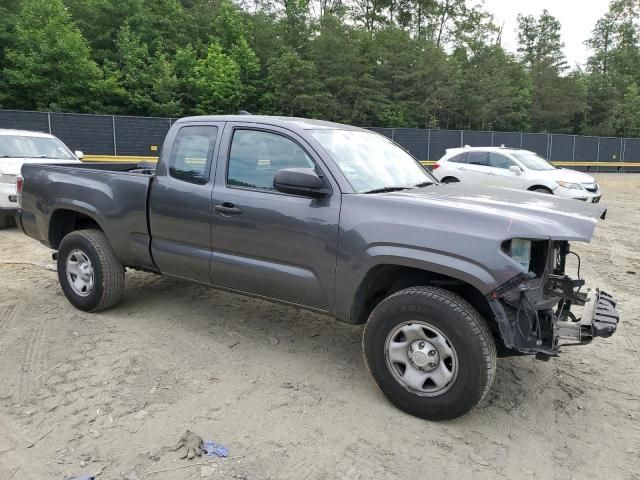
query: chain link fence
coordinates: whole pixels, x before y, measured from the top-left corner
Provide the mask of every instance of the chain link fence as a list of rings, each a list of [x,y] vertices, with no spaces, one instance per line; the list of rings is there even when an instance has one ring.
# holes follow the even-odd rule
[[[640,171],[640,141],[636,138],[615,138],[557,134],[402,128],[370,128],[394,140],[420,160],[438,160],[450,148],[465,146],[501,146],[531,150],[548,159],[576,169],[596,171],[619,171],[621,162],[639,164],[638,166],[624,166],[624,171]],[[89,155],[112,156],[157,156],[165,136],[175,119],[169,118],[143,117],[0,110],[0,128],[13,128],[48,132],[57,136],[73,150],[80,150]]]

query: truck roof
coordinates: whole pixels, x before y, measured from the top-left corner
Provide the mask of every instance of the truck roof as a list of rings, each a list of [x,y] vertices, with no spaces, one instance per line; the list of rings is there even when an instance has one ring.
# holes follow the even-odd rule
[[[210,116],[200,116],[186,117],[179,120],[175,123],[188,123],[206,121],[220,121],[225,122],[230,121],[248,123],[261,123],[275,126],[292,127],[296,127],[303,130],[324,129],[357,130],[371,132],[361,128],[343,124],[321,120],[294,117],[259,115],[212,115]]]
[[[52,138],[54,136],[47,133],[35,131],[22,130],[14,129],[0,129],[0,136],[24,136],[39,137]]]

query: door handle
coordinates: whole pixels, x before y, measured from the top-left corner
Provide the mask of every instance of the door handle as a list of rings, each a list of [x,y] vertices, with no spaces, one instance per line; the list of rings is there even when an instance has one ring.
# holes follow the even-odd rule
[[[242,210],[238,207],[236,207],[233,203],[227,202],[221,203],[223,204],[214,205],[214,209],[222,215],[224,216],[237,215],[242,213]]]
[[[467,170],[467,168],[465,167],[459,167],[459,170]]]

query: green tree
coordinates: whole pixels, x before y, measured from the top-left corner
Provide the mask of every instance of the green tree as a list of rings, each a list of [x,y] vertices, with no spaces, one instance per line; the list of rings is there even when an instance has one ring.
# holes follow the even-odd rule
[[[283,9],[284,17],[280,23],[281,33],[285,44],[291,49],[302,52],[307,45],[310,31],[309,24],[309,0],[281,0]]]
[[[589,75],[586,80],[587,86],[588,117],[584,128],[587,133],[613,135],[620,130],[620,121],[614,121],[614,117],[618,118],[625,109],[621,104],[629,93],[629,88],[640,81],[640,53],[637,33],[639,28],[640,6],[638,0],[615,0],[611,4],[608,12],[596,24],[592,37],[587,43],[593,51],[593,55],[588,59],[587,70]]]
[[[196,107],[200,99],[200,94],[195,70],[198,60],[196,50],[189,44],[183,48],[179,48],[176,53],[173,60],[173,66],[176,77],[176,91],[175,96],[181,107],[182,113],[190,115],[197,113]]]
[[[211,34],[215,35],[220,46],[225,50],[230,50],[234,45],[239,43],[244,36],[243,32],[245,28],[245,22],[238,7],[229,0],[221,0],[217,15],[213,24]]]
[[[323,91],[321,83],[317,80],[317,73],[313,63],[302,59],[295,51],[287,50],[269,66],[267,80],[269,87],[263,99],[263,104],[268,113],[291,116],[315,116],[321,108],[321,104],[327,96]]]
[[[611,132],[616,135],[627,137],[640,137],[640,89],[636,83],[629,84],[629,86],[621,102],[617,103],[613,109],[611,117]]]
[[[171,116],[202,113],[228,113],[244,108],[253,112],[309,115],[365,126],[428,127],[515,130],[607,134],[635,132],[634,118],[628,105],[635,105],[636,86],[640,86],[640,0],[612,0],[608,12],[599,20],[588,43],[593,52],[584,72],[566,65],[558,20],[545,11],[538,17],[520,16],[518,57],[508,54],[500,45],[500,31],[482,6],[466,0],[331,0],[255,0],[248,2],[225,0],[4,0],[0,6],[0,106],[5,107]]]
[[[238,66],[241,85],[241,93],[238,102],[242,109],[252,111],[256,108],[258,101],[260,66],[259,61],[255,53],[251,48],[243,35],[232,47],[230,52],[230,56]]]
[[[561,24],[546,9],[537,20],[531,16],[518,16],[519,51],[523,64],[528,70],[531,80],[531,108],[530,115],[532,128],[536,131],[575,132],[577,119],[584,110],[584,99],[577,76],[573,75],[564,75],[568,68],[563,51],[564,46],[560,38]]]
[[[312,80],[317,88],[323,91],[320,104],[316,106],[319,115],[325,118],[358,125],[376,125],[378,115],[390,116],[389,105],[385,98],[384,84],[375,77],[376,53],[373,48],[373,38],[368,32],[348,26],[337,17],[328,15],[324,20],[322,29],[319,35],[313,39],[310,46],[311,70],[315,72]]]
[[[11,107],[29,109],[50,109],[74,111],[89,111],[98,105],[98,99],[94,96],[102,81],[100,70],[91,57],[88,43],[72,21],[61,0],[24,0],[17,19],[13,46],[5,51],[7,65],[3,69],[6,93],[4,104]]]
[[[108,0],[63,0],[76,24],[90,44],[92,51],[92,56],[99,65],[103,65],[106,60],[115,61],[116,47],[115,42],[119,31],[125,23],[129,23],[131,18],[138,15],[144,8],[142,0],[122,0],[118,1]]]
[[[224,53],[222,47],[216,41],[208,46],[206,57],[199,59],[196,63],[194,70],[195,83],[198,89],[199,98],[195,108],[197,112],[203,114],[232,113],[238,109],[242,96],[242,85],[240,79],[240,67],[230,56]]]
[[[178,0],[140,0],[143,6],[127,19],[133,30],[149,48],[152,53],[163,51],[174,53],[176,49],[189,42],[189,27],[187,23],[188,17]]]
[[[518,36],[519,44],[518,51],[522,57],[522,61],[529,70],[535,73],[537,69],[547,68],[552,69],[559,74],[568,68],[563,51],[564,45],[560,37],[561,23],[545,9],[538,19],[531,16],[518,15]]]
[[[0,6],[0,70],[4,67],[5,63],[4,53],[6,49],[13,47],[15,35],[14,30],[20,8],[20,0],[4,0]]]
[[[180,103],[177,94],[178,79],[174,73],[173,65],[161,51],[152,56],[149,52],[148,47],[137,34],[133,33],[129,25],[125,24],[117,34],[116,43],[115,63],[107,62],[105,69],[109,78],[113,78],[121,88],[119,110],[124,113],[138,115],[177,115],[181,113]]]
[[[433,41],[428,41],[421,45],[420,51],[416,59],[415,71],[412,76],[411,89],[407,94],[410,98],[409,126],[421,128],[451,128],[456,126],[457,118],[455,111],[459,101],[456,92],[460,90],[463,79],[461,70],[450,60],[442,49],[437,47]]]
[[[454,54],[452,60],[457,63],[456,70],[461,71],[461,81],[457,84],[458,90],[456,95],[457,101],[454,110],[454,123],[456,127],[468,129],[493,130],[520,130],[528,128],[528,111],[530,107],[530,85],[524,69],[514,58],[506,53],[500,47],[481,45],[471,53],[459,48]]]

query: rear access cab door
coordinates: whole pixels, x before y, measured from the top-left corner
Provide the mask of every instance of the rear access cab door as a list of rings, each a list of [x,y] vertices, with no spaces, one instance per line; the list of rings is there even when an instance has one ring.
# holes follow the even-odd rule
[[[152,241],[151,248],[153,258],[160,271],[167,274],[208,283],[210,279],[209,270],[211,254],[211,198],[213,183],[214,164],[225,122],[190,123],[176,124],[167,137],[162,150],[161,157],[149,197],[149,223]]]
[[[461,172],[461,176],[460,180],[464,182],[483,185],[486,184],[487,179],[486,178],[488,171],[487,165],[489,156],[488,152],[476,151],[469,151],[466,155],[466,161],[464,164],[460,164],[459,171]]]
[[[216,285],[326,311],[332,307],[334,294],[337,239],[341,198],[339,189],[320,157],[300,134],[282,127],[253,123],[230,122],[226,124],[217,164],[213,193],[211,281]],[[273,188],[273,179],[279,168],[313,168],[324,180],[331,193],[320,199],[281,193]]]

